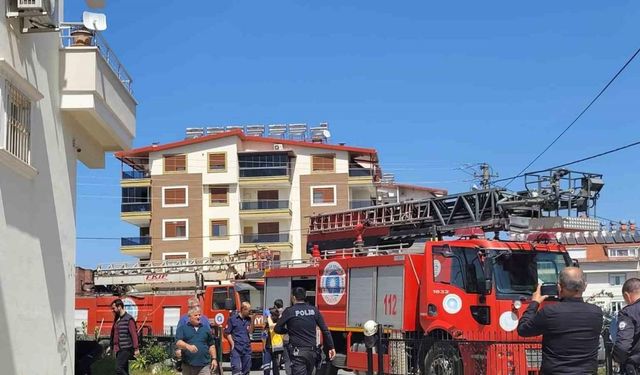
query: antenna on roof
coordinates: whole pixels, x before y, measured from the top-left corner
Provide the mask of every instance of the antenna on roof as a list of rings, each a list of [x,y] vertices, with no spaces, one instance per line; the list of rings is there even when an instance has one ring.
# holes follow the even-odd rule
[[[106,15],[101,13],[96,13],[84,11],[83,14],[83,26],[90,30],[99,31],[103,31],[107,29]]]

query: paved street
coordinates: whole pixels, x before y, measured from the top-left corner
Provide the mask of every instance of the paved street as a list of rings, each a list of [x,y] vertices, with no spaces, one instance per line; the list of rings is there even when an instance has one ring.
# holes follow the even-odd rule
[[[230,374],[231,374],[230,365],[228,362],[224,362],[223,365],[224,373],[225,375]],[[337,373],[340,375],[347,375],[347,374],[351,375],[353,373],[352,372],[345,371],[341,370]],[[261,375],[264,373],[261,371],[255,370],[257,371],[252,371],[251,370],[250,375]],[[284,371],[281,371],[280,374],[283,375],[285,374]]]

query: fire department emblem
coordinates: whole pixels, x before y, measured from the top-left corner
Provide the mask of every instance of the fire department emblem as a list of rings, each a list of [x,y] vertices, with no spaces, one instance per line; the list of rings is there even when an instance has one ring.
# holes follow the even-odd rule
[[[345,272],[341,265],[337,262],[332,261],[325,266],[321,280],[321,294],[324,301],[329,305],[335,305],[342,299],[345,289]]]
[[[136,302],[129,298],[125,298],[121,301],[123,302],[125,311],[133,317],[133,318],[137,320],[138,314],[138,308],[136,304]]]
[[[215,316],[214,320],[217,325],[222,325],[224,322],[224,315],[221,313],[217,313]]]

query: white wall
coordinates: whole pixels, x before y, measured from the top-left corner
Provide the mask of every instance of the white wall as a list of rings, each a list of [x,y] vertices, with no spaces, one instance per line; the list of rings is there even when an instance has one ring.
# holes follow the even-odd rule
[[[38,173],[31,178],[25,177],[7,164],[0,162],[0,290],[0,363],[2,374],[73,374],[74,346],[74,315],[75,205],[76,155],[69,130],[62,122],[59,107],[59,37],[57,33],[21,35],[18,30],[18,23],[7,19],[3,14],[0,18],[0,56],[45,97],[32,105],[31,120],[31,163]],[[0,0],[0,9],[5,10],[7,0]]]

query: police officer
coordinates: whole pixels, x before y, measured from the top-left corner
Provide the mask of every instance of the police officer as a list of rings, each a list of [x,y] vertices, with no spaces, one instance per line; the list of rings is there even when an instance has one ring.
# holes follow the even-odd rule
[[[240,312],[230,317],[224,332],[231,347],[230,359],[231,365],[232,375],[249,375],[251,367],[251,349],[250,338],[251,322],[250,313],[251,305],[247,302],[242,302]]]
[[[301,287],[295,287],[292,292],[292,299],[293,305],[285,310],[276,325],[274,331],[279,334],[289,334],[289,345],[292,375],[309,375],[313,372],[320,354],[316,344],[316,327],[320,328],[324,335],[324,344],[328,351],[329,359],[332,360],[336,353],[331,335],[326,325],[322,316],[317,308],[308,304],[305,300],[306,294],[306,290]]]
[[[622,370],[629,375],[635,375],[640,374],[640,279],[636,278],[630,278],[623,284],[622,293],[625,301],[628,305],[620,311],[618,316],[617,331],[612,354],[614,360],[620,364]]]

